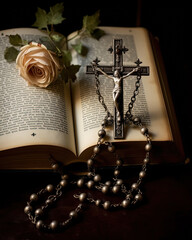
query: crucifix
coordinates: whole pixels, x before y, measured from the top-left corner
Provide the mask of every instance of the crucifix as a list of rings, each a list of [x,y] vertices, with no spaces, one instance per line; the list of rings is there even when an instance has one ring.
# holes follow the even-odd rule
[[[117,139],[123,139],[124,137],[124,122],[123,95],[123,79],[131,75],[149,75],[149,67],[145,66],[140,66],[141,62],[142,63],[139,59],[135,62],[136,66],[123,66],[123,52],[124,54],[129,50],[124,46],[123,48],[123,40],[121,39],[114,39],[113,42],[113,47],[111,47],[107,50],[111,53],[113,53],[113,66],[102,66],[98,64],[99,62],[98,58],[97,58],[93,61],[95,66],[96,66],[96,71],[100,74],[102,74],[107,77],[113,80],[114,82],[113,94],[114,108],[114,138]],[[88,65],[86,71],[87,74],[92,74],[94,73],[93,68],[92,66]]]

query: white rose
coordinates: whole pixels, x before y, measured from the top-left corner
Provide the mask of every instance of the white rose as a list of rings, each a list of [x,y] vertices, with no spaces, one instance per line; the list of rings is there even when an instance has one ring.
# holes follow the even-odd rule
[[[54,52],[48,50],[43,44],[39,44],[34,42],[31,42],[31,43],[22,47],[20,52],[17,57],[16,62],[17,68],[18,66],[20,76],[24,78],[28,83],[30,85],[34,85],[36,86],[45,88],[58,78],[59,71],[61,70],[61,66],[60,66],[58,57],[57,56]]]

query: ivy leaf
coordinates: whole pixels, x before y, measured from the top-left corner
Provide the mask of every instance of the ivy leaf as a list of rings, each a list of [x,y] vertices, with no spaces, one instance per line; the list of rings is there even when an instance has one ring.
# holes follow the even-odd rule
[[[48,24],[53,25],[59,24],[62,23],[63,19],[64,20],[66,19],[62,17],[62,16],[64,9],[63,3],[57,3],[57,4],[51,7],[50,8],[50,12],[47,14]]]
[[[83,56],[86,56],[88,51],[88,48],[81,44],[83,43],[79,42],[78,44],[73,44],[71,45],[73,48],[74,49],[78,52],[77,53]]]
[[[92,37],[98,40],[103,36],[105,35],[105,32],[102,30],[98,28],[96,28],[91,35],[92,35]]]
[[[99,19],[100,15],[100,11],[97,11],[96,13],[90,16],[87,15],[83,17],[83,28],[87,33],[91,35],[97,27],[99,25],[100,21]]]
[[[4,57],[9,63],[16,60],[18,53],[19,55],[19,50],[18,50],[14,47],[8,47],[5,49],[4,56]]]
[[[62,60],[65,66],[65,67],[69,67],[72,60],[72,56],[70,51],[68,50],[63,50],[62,53]]]
[[[14,46],[19,46],[23,45],[23,43],[22,39],[20,35],[16,34],[17,35],[9,35],[9,40],[10,44],[12,44]]]
[[[74,64],[71,65],[67,68],[68,72],[68,77],[74,82],[76,79],[76,74],[79,70],[80,69],[80,65],[72,65]]]
[[[44,9],[38,8],[38,9],[35,15],[36,15],[36,20],[34,24],[31,26],[37,27],[39,29],[47,29],[48,21],[48,19],[46,11]]]
[[[54,44],[53,44],[48,36],[44,36],[39,38],[40,43],[46,46],[48,50],[50,50],[54,52],[56,52],[56,48]]]

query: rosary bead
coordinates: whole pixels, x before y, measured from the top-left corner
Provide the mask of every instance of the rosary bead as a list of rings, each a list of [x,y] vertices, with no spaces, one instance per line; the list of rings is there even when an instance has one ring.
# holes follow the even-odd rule
[[[153,148],[152,147],[151,143],[147,143],[145,146],[145,150],[148,151],[149,151]]]
[[[24,212],[27,214],[31,212],[32,211],[32,207],[28,205],[24,208]]]
[[[141,201],[143,197],[142,198],[142,194],[139,193],[135,195],[135,200],[137,201]]]
[[[94,185],[94,181],[90,180],[87,182],[87,186],[90,190]]]
[[[115,170],[114,172],[114,176],[117,177],[119,176],[120,172],[119,170]]]
[[[140,130],[143,135],[148,134],[148,129],[146,127],[142,127],[141,130]]]
[[[126,195],[126,199],[129,200],[133,198],[133,195],[131,193]]]
[[[37,216],[41,216],[43,214],[43,210],[41,208],[37,208],[39,209],[36,209],[35,214]]]
[[[105,184],[107,186],[111,186],[112,182],[111,184],[111,181],[106,181]]]
[[[65,174],[61,176],[61,179],[66,180],[67,180],[69,179],[69,175]]]
[[[133,123],[138,125],[139,124],[141,123],[141,119],[138,117],[136,117],[133,119]]]
[[[106,131],[103,129],[101,129],[100,131],[99,129],[98,136],[102,138],[106,136]]]
[[[115,146],[113,145],[109,145],[108,148],[109,153],[110,152],[114,152],[115,150]]]
[[[107,210],[109,209],[111,205],[110,201],[105,201],[103,205],[104,209]]]
[[[105,119],[103,120],[101,125],[104,126],[108,125],[107,124],[107,120]]]
[[[93,166],[94,162],[92,159],[88,159],[87,162],[88,167],[89,167]]]
[[[101,200],[99,199],[98,198],[95,202],[95,205],[98,206],[101,204]]]
[[[36,224],[36,228],[39,229],[41,229],[43,226],[43,221],[42,220],[38,220]]]
[[[138,184],[137,183],[133,183],[131,187],[134,191],[135,190],[138,188]]]
[[[140,179],[141,178],[144,178],[146,176],[146,172],[145,171],[141,171],[139,174]]]
[[[57,171],[59,168],[59,164],[58,163],[54,163],[52,166],[52,169]]]
[[[52,192],[54,190],[54,186],[51,184],[50,184],[46,186],[46,190],[49,192]]]
[[[92,172],[88,172],[87,175],[90,179],[93,175],[93,173]]]
[[[106,185],[102,187],[102,193],[106,194],[109,190],[109,186]]]
[[[116,194],[119,192],[120,188],[120,186],[119,185],[115,185],[116,186],[113,186],[112,191],[115,195]]]
[[[34,193],[35,194],[31,194],[30,199],[32,201],[37,201],[38,199],[38,195]]]
[[[142,161],[146,164],[150,163],[149,162],[149,158],[146,158]]]
[[[52,230],[56,230],[58,226],[58,222],[55,220],[50,223],[50,227]]]
[[[79,195],[79,199],[81,203],[82,202],[86,200],[87,196],[87,194],[86,193],[82,193]]]
[[[118,166],[122,166],[123,162],[121,159],[117,159],[119,160],[116,160],[116,165]]]
[[[69,217],[72,218],[77,218],[77,212],[76,211],[72,211],[69,213]]]
[[[79,187],[83,187],[84,183],[84,179],[82,178],[78,180],[77,183],[78,188]]]
[[[123,200],[121,204],[123,208],[127,208],[130,204],[130,200],[126,199],[124,200]]]
[[[100,152],[100,150],[99,146],[95,146],[93,150],[94,153],[96,154]]]
[[[123,184],[123,180],[122,179],[118,179],[116,183],[118,185],[122,185]]]
[[[101,176],[98,174],[94,176],[94,181],[96,182],[100,182],[101,180]]]
[[[63,187],[66,187],[68,183],[67,180],[64,179],[60,181],[60,185]]]

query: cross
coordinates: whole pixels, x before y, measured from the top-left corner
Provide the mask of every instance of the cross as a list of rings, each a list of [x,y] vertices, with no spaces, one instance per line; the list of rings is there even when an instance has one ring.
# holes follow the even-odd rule
[[[144,66],[140,67],[141,62],[142,63],[139,59],[135,62],[136,66],[123,66],[123,52],[124,54],[129,50],[124,46],[123,48],[123,40],[121,39],[113,39],[113,48],[112,46],[107,50],[111,53],[113,53],[113,66],[102,66],[98,64],[99,61],[97,57],[94,61],[95,63],[99,68],[96,69],[98,69],[98,73],[106,76],[113,79],[114,81],[119,79],[119,80],[129,76],[130,75],[137,75],[139,71],[140,76],[141,75],[145,75],[145,76],[149,75],[149,68],[148,66]],[[124,137],[124,122],[123,117],[124,113],[123,106],[123,81],[121,80],[118,84],[120,85],[116,86],[117,84],[117,80],[116,82],[113,91],[114,106],[115,104],[114,111],[114,138],[117,139],[123,139]],[[86,71],[87,74],[95,74],[91,65],[88,65]],[[113,77],[111,76],[109,75],[113,75]]]

